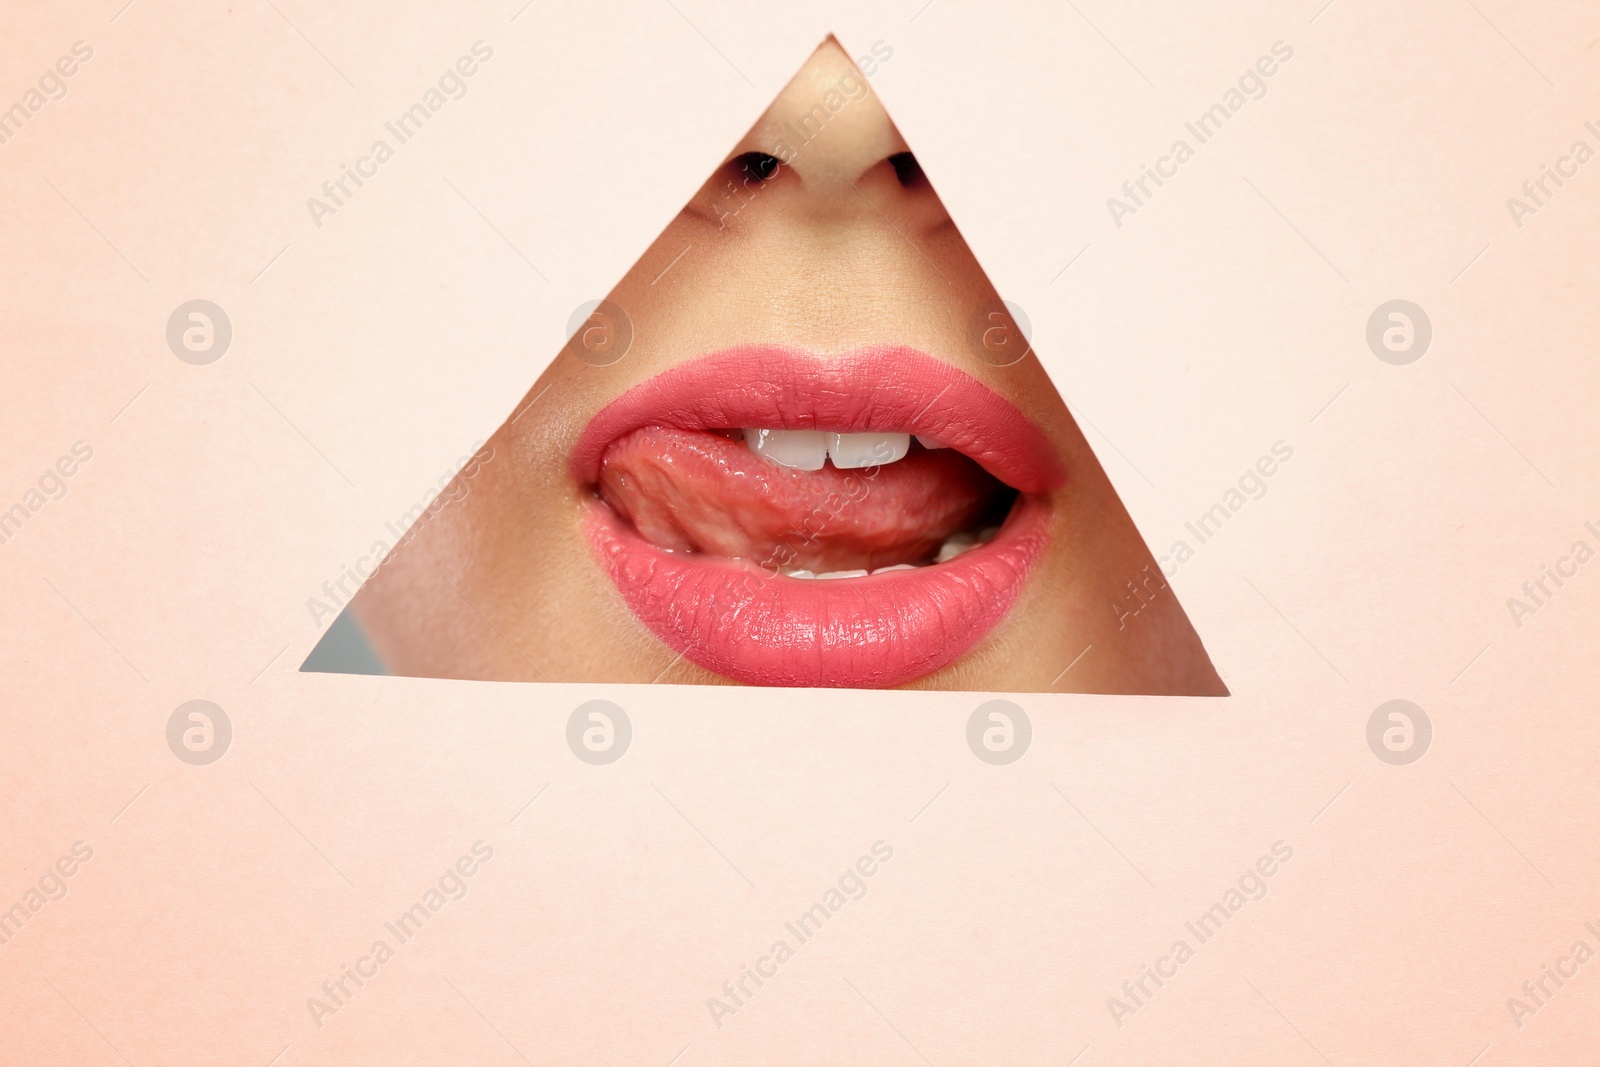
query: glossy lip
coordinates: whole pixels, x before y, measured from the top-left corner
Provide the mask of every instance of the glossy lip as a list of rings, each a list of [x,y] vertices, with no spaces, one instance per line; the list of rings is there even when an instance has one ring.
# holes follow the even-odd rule
[[[999,623],[1021,594],[1027,574],[1048,543],[1050,503],[1042,494],[1064,483],[1065,469],[1042,431],[1000,395],[949,364],[907,347],[879,346],[828,359],[777,346],[741,346],[677,366],[633,388],[600,411],[585,428],[571,454],[571,473],[581,485],[594,485],[605,448],[622,436],[647,424],[689,429],[778,428],[864,432],[909,431],[954,447],[1022,494],[995,539],[944,564],[849,579],[791,579],[750,561],[668,552],[646,541],[596,497],[587,503],[582,522],[591,545],[633,613],[663,642],[704,668],[746,684],[821,687],[887,687],[911,682],[958,659]]]

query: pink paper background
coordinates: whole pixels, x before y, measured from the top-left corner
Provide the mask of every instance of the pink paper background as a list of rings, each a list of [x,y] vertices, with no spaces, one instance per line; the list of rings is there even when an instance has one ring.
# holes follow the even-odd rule
[[[1580,3],[1169,3],[988,6],[953,0],[752,8],[695,0],[615,5],[96,2],[16,6],[0,39],[0,107],[82,39],[95,54],[0,151],[6,388],[0,391],[0,510],[81,440],[94,455],[0,550],[5,692],[0,910],[82,840],[94,854],[0,951],[0,1060],[22,1064],[644,1063],[1549,1064],[1592,1052],[1600,963],[1588,963],[1519,1027],[1505,1003],[1600,922],[1592,690],[1600,563],[1587,564],[1518,628],[1505,602],[1600,520],[1595,334],[1600,162],[1587,164],[1518,228],[1505,203],[1600,121],[1600,16]],[[964,723],[984,695],[461,683],[298,674],[318,637],[305,604],[500,423],[559,348],[572,309],[608,291],[829,31],[854,55],[881,39],[895,52],[872,82],[1001,293],[1027,310],[1037,348],[1158,556],[1280,438],[1295,458],[1170,580],[1234,695],[1224,700],[1022,696],[1035,736],[1021,762],[993,768],[966,749]],[[314,227],[304,203],[480,38],[495,58],[335,216]],[[1295,56],[1136,216],[1115,227],[1104,203],[1280,39]],[[741,1009],[716,1027],[705,1004],[878,839],[895,858]],[[495,857],[335,1014],[314,1024],[311,998],[480,839]],[[1120,1029],[1106,1005],[1280,839],[1295,856]],[[571,709],[600,697],[628,710],[633,748],[612,766],[582,764],[563,740]],[[225,307],[235,338],[220,362],[191,367],[166,348],[167,316],[194,297]],[[1435,736],[1419,763],[1390,767],[1366,748],[1367,717],[1393,697],[1424,707]],[[1426,309],[1435,338],[1420,362],[1391,367],[1366,348],[1367,316],[1394,297]],[[192,698],[217,702],[234,728],[222,760],[191,767],[166,747],[167,717]]]

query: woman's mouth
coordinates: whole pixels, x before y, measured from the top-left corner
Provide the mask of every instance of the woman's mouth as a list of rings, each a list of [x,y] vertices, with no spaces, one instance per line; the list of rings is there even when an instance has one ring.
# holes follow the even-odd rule
[[[665,644],[706,669],[746,684],[883,688],[912,681],[957,660],[1005,618],[1048,539],[1049,492],[1065,480],[1060,462],[1041,430],[1004,398],[950,365],[911,349],[884,346],[826,359],[770,345],[734,348],[670,370],[631,389],[591,419],[572,452],[572,473],[595,494],[585,505],[584,526],[598,557],[635,615]]]

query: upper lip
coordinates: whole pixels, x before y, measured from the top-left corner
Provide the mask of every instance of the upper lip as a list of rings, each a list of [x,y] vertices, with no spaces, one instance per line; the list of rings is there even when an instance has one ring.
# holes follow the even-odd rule
[[[865,348],[841,357],[821,358],[772,344],[735,348],[667,370],[628,391],[594,415],[571,452],[571,471],[579,484],[594,484],[604,451],[612,441],[642,426],[657,425],[688,429],[735,429],[739,428],[820,429],[841,432],[908,432],[932,438],[967,455],[999,480],[1025,494],[1057,488],[1066,478],[1061,462],[1042,431],[1006,399],[950,364],[902,345]]]

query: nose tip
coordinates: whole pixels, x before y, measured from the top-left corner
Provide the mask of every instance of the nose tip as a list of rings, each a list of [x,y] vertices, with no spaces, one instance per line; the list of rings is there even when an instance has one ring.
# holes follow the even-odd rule
[[[853,194],[852,187],[870,169],[908,148],[863,73],[832,37],[817,50],[776,99],[756,125],[756,145],[793,169],[812,195]]]

